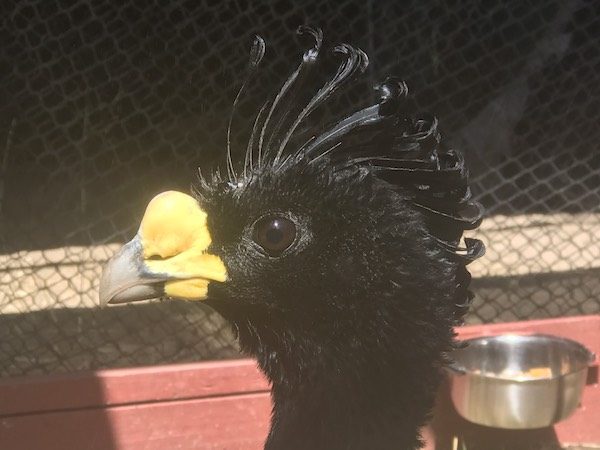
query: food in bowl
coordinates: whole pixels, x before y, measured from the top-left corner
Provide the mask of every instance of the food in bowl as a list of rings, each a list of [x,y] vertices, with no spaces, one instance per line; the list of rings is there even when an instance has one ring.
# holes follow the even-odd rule
[[[557,336],[534,334],[524,335],[508,334],[495,336],[487,336],[464,341],[465,346],[452,354],[454,362],[450,368],[450,394],[457,412],[466,419],[477,424],[506,429],[528,429],[546,427],[564,419],[574,412],[580,402],[587,375],[588,366],[594,361],[594,355],[580,343]]]

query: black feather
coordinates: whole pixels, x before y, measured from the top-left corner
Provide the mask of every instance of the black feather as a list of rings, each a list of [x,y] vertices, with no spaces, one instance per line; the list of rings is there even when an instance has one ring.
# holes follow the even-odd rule
[[[303,107],[297,104],[310,73],[319,59],[323,39],[322,30],[300,26],[298,33],[312,36],[315,45],[304,53],[300,64],[284,83],[272,102],[267,101],[258,113],[247,148],[244,174],[249,173],[253,167],[278,166],[286,165],[291,161],[316,161],[326,157],[336,170],[343,170],[350,166],[364,167],[381,179],[410,195],[414,205],[422,211],[431,235],[449,255],[466,265],[485,254],[485,247],[481,241],[474,239],[461,240],[464,231],[477,228],[484,216],[483,206],[472,199],[468,181],[469,176],[462,153],[448,146],[441,135],[435,116],[417,112],[406,83],[395,77],[388,77],[377,89],[380,94],[378,103],[367,107],[336,121],[328,127],[310,132],[308,141],[294,149],[286,148],[298,129],[316,109],[332,101],[332,95],[365,71],[369,59],[363,51],[346,44],[337,45],[332,52],[344,57],[336,71]],[[467,289],[470,279],[466,270],[458,270],[456,283],[465,289],[458,289],[455,301],[457,305],[457,317],[461,317],[471,297]],[[255,144],[258,151],[258,161],[252,161]],[[257,127],[261,127],[260,138],[256,144]],[[263,121],[264,112],[270,104],[269,113]],[[333,111],[336,106],[327,104]],[[255,69],[258,63],[249,65]]]
[[[234,100],[227,128],[227,169],[230,182],[233,182],[237,177],[232,160],[231,145],[231,126],[238,102],[247,84],[253,77],[265,53],[265,42],[263,38],[259,36],[256,36],[253,42],[251,49],[246,77],[239,90]]]
[[[484,245],[477,239],[463,238],[463,231],[477,227],[483,215],[482,206],[472,199],[463,155],[446,144],[434,116],[418,112],[403,81],[389,77],[378,87],[379,101],[322,126],[309,119],[318,108],[338,111],[336,100],[367,67],[368,59],[362,51],[345,44],[334,48],[334,55],[343,58],[334,73],[310,95],[309,88],[323,55],[321,30],[300,29],[315,41],[275,96],[265,102],[256,115],[245,156],[242,178],[224,181],[217,172],[210,181],[201,180],[197,196],[205,211],[212,240],[211,251],[222,259],[228,270],[228,282],[209,285],[207,302],[234,325],[242,350],[254,356],[271,382],[274,405],[271,429],[265,448],[269,450],[328,450],[415,449],[420,447],[419,431],[432,407],[447,353],[455,346],[453,324],[460,323],[472,298],[467,264],[484,254]],[[293,223],[298,237],[280,258],[267,257],[257,249],[254,226],[265,218],[282,216]]]

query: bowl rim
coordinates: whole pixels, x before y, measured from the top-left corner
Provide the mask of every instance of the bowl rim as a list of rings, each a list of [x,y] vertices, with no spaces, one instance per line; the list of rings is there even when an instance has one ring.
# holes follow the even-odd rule
[[[496,376],[487,375],[480,373],[476,373],[457,363],[452,357],[452,353],[449,354],[451,361],[446,367],[458,375],[468,375],[473,377],[477,377],[521,383],[525,383],[554,380],[589,369],[596,362],[596,354],[580,342],[572,339],[561,336],[544,333],[529,332],[508,332],[506,333],[490,334],[478,336],[458,341],[458,344],[462,346],[469,345],[470,343],[493,338],[510,338],[511,336],[535,338],[539,338],[548,340],[565,342],[581,351],[586,357],[585,361],[586,365],[578,370],[573,370],[560,374],[549,377],[525,379],[517,379],[513,377],[503,376],[498,375]],[[460,347],[455,350],[460,350]]]

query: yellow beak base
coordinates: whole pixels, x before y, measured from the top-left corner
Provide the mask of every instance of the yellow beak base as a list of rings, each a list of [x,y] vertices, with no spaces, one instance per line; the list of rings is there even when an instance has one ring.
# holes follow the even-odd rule
[[[224,262],[217,256],[207,252],[212,241],[207,225],[207,214],[200,207],[195,199],[188,195],[175,191],[168,191],[155,196],[148,205],[136,237],[112,258],[105,267],[101,281],[100,296],[101,303],[120,303],[148,298],[151,285],[153,292],[160,285],[161,295],[188,300],[203,300],[207,297],[208,286],[211,281],[224,282],[228,278]]]

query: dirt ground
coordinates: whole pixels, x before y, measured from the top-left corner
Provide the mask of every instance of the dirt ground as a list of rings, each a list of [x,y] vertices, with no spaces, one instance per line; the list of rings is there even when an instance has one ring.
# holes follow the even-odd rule
[[[34,373],[67,372],[76,370],[235,357],[239,355],[229,328],[217,314],[199,304],[180,302],[135,304],[101,309],[97,308],[97,291],[101,267],[120,245],[111,244],[106,246],[68,247],[0,255],[0,376]],[[499,216],[486,220],[478,231],[471,234],[487,242],[487,255],[469,266],[474,278],[473,289],[477,295],[466,323],[494,322],[567,315],[600,313],[600,247],[595,240],[600,234],[600,214]]]

